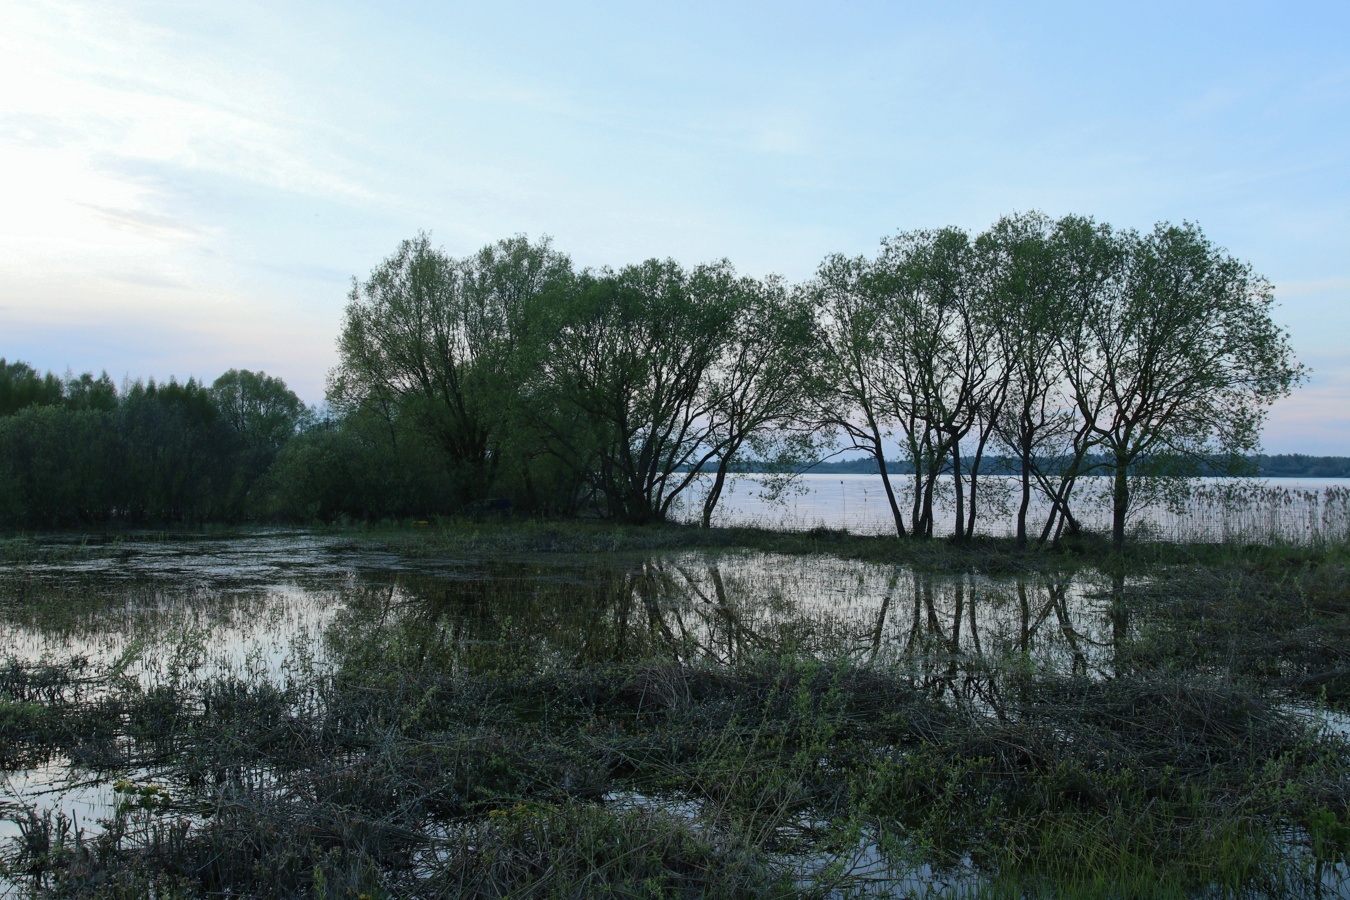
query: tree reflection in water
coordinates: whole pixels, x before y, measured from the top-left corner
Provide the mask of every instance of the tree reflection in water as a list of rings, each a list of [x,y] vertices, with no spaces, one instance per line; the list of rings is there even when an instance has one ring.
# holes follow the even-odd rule
[[[897,668],[934,695],[997,710],[1000,679],[1012,671],[1040,671],[1096,678],[1116,675],[1128,624],[1119,601],[1125,583],[1091,575],[1020,575],[1003,578],[921,573],[903,568],[816,557],[787,557],[753,553],[711,554],[688,552],[613,562],[494,563],[453,575],[382,573],[358,576],[351,586],[347,610],[330,634],[340,646],[378,645],[406,661],[484,671],[660,661],[731,667],[752,658],[785,654]]]

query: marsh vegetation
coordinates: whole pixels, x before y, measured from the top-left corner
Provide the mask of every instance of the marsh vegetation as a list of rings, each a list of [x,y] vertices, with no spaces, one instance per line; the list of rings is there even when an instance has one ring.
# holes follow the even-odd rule
[[[1350,702],[1350,597],[1344,549],[1150,545],[1123,557],[1091,544],[1058,555],[1015,553],[1011,544],[916,544],[830,532],[796,533],[598,526],[467,524],[385,532],[121,536],[107,541],[27,540],[6,543],[0,589],[5,655],[0,672],[0,764],[5,768],[3,879],[15,896],[1008,896],[1340,896],[1350,883],[1350,749],[1343,714]]]

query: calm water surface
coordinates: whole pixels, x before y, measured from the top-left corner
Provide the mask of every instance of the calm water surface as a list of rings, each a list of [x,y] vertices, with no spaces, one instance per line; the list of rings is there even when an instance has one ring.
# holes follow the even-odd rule
[[[1232,479],[1196,479],[1192,495],[1171,505],[1156,497],[1139,503],[1131,516],[1131,527],[1153,536],[1179,540],[1264,540],[1303,541],[1350,538],[1350,479],[1304,478],[1276,478],[1247,481]],[[772,501],[765,498],[761,478],[748,474],[731,482],[714,516],[714,525],[754,525],[787,530],[805,530],[816,527],[843,528],[858,534],[893,534],[893,516],[879,475],[807,475],[801,477],[795,489]],[[1015,533],[1016,509],[1020,501],[1020,480],[1009,476],[981,476],[976,532],[999,537]],[[1086,528],[1107,533],[1111,528],[1110,478],[1093,476],[1081,479],[1074,501],[1074,512]],[[950,476],[942,476],[935,494],[935,534],[951,534],[954,524],[954,487]],[[914,478],[902,475],[891,478],[908,527]],[[1049,506],[1034,493],[1027,526],[1037,533],[1048,515]],[[695,503],[683,514],[692,520],[700,510]]]

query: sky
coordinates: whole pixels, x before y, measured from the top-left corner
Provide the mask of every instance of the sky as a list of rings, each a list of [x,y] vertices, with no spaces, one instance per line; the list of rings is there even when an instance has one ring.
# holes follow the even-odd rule
[[[900,2],[624,3],[62,2],[5,1],[0,7],[0,355],[59,373],[106,370],[115,378],[213,378],[232,367],[279,375],[309,403],[321,402],[350,286],[422,229],[454,256],[514,234],[547,235],[580,266],[621,265],[656,256],[692,264],[726,257],[747,274],[809,278],[827,253],[871,254],[885,234],[950,224],[978,232],[1009,212],[1083,213],[1125,229],[1188,220],[1276,285],[1278,321],[1312,377],[1269,413],[1266,450],[1350,456],[1350,3],[906,3]]]

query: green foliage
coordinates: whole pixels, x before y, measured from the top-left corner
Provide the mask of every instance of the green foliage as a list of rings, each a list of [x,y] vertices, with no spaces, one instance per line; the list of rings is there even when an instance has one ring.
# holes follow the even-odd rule
[[[1273,295],[1270,283],[1211,243],[1194,224],[1160,224],[1149,234],[1114,229],[1075,215],[1053,222],[1038,213],[1003,219],[973,241],[959,228],[904,233],[883,241],[876,259],[828,257],[811,286],[826,312],[824,345],[833,397],[825,413],[851,445],[875,457],[901,536],[907,532],[883,453],[886,438],[898,439],[914,473],[908,533],[931,535],[933,492],[939,473],[954,476],[957,539],[974,530],[978,470],[991,439],[1022,464],[1022,498],[1018,520],[1019,541],[1029,541],[1026,512],[1033,487],[1052,503],[1040,540],[1078,526],[1070,508],[1075,483],[1104,457],[1114,477],[1114,543],[1123,545],[1127,517],[1141,490],[1166,490],[1178,473],[1196,474],[1220,459],[1241,460],[1255,449],[1266,408],[1304,378],[1285,334],[1272,320]],[[1039,464],[1044,459],[1060,461],[1056,472]]]
[[[123,499],[130,475],[123,467],[125,453],[115,414],[96,410],[71,410],[56,406],[29,406],[12,416],[0,419],[0,524],[39,527],[73,526],[106,520]]]
[[[231,369],[214,381],[209,391],[212,402],[220,416],[246,446],[266,453],[275,454],[296,433],[308,411],[296,395],[288,389],[282,380],[259,372]]]
[[[58,378],[49,372],[41,377],[31,366],[19,361],[8,363],[0,356],[0,416],[9,416],[28,406],[44,406],[60,404],[64,398],[64,387]]]
[[[122,466],[122,516],[129,521],[185,522],[229,518],[229,491],[234,481],[230,463],[235,439],[221,418],[208,389],[193,378],[182,384],[173,379],[166,384],[158,384],[152,379],[147,383],[134,383],[121,400],[116,418],[123,443]]]
[[[1304,378],[1304,369],[1294,362],[1286,333],[1272,322],[1273,287],[1244,263],[1214,246],[1194,224],[1158,224],[1151,233],[1118,233],[1084,220],[1064,229],[1067,257],[1087,261],[1091,276],[1080,285],[1061,347],[1061,357],[1078,411],[1097,442],[1110,456],[1115,479],[1113,540],[1121,547],[1132,496],[1128,467],[1146,455],[1201,462],[1216,455],[1239,455],[1255,450],[1265,409]]]
[[[304,408],[279,380],[232,369],[212,390],[196,381],[135,382],[119,395],[106,374],[96,379],[87,373],[62,385],[59,403],[29,403],[0,422],[0,526],[45,528],[115,522],[131,524],[237,520],[258,512],[263,500],[252,491],[298,423]],[[217,399],[225,401],[230,418],[223,415]]]
[[[650,260],[621,270],[582,273],[550,329],[551,338],[541,364],[539,395],[549,398],[553,415],[542,417],[549,449],[585,477],[608,515],[633,523],[665,519],[675,499],[697,476],[685,468],[703,461],[713,409],[708,381],[732,326],[735,280],[728,264],[702,266],[688,273],[674,261]]]
[[[323,423],[296,436],[280,451],[268,476],[268,515],[290,521],[372,520],[429,515],[458,507],[465,486],[455,469],[447,465],[439,447],[412,421],[390,421],[369,408],[354,411],[339,422]]]
[[[516,408],[516,394],[531,363],[530,352],[539,346],[532,323],[536,303],[570,275],[570,261],[550,248],[548,240],[532,245],[523,237],[502,241],[464,260],[454,260],[432,247],[427,234],[401,244],[397,252],[352,289],[339,342],[340,364],[330,377],[329,399],[341,412],[383,416],[394,431],[413,424],[440,448],[446,469],[457,485],[459,506],[490,496],[504,457],[511,451],[508,433]]]

